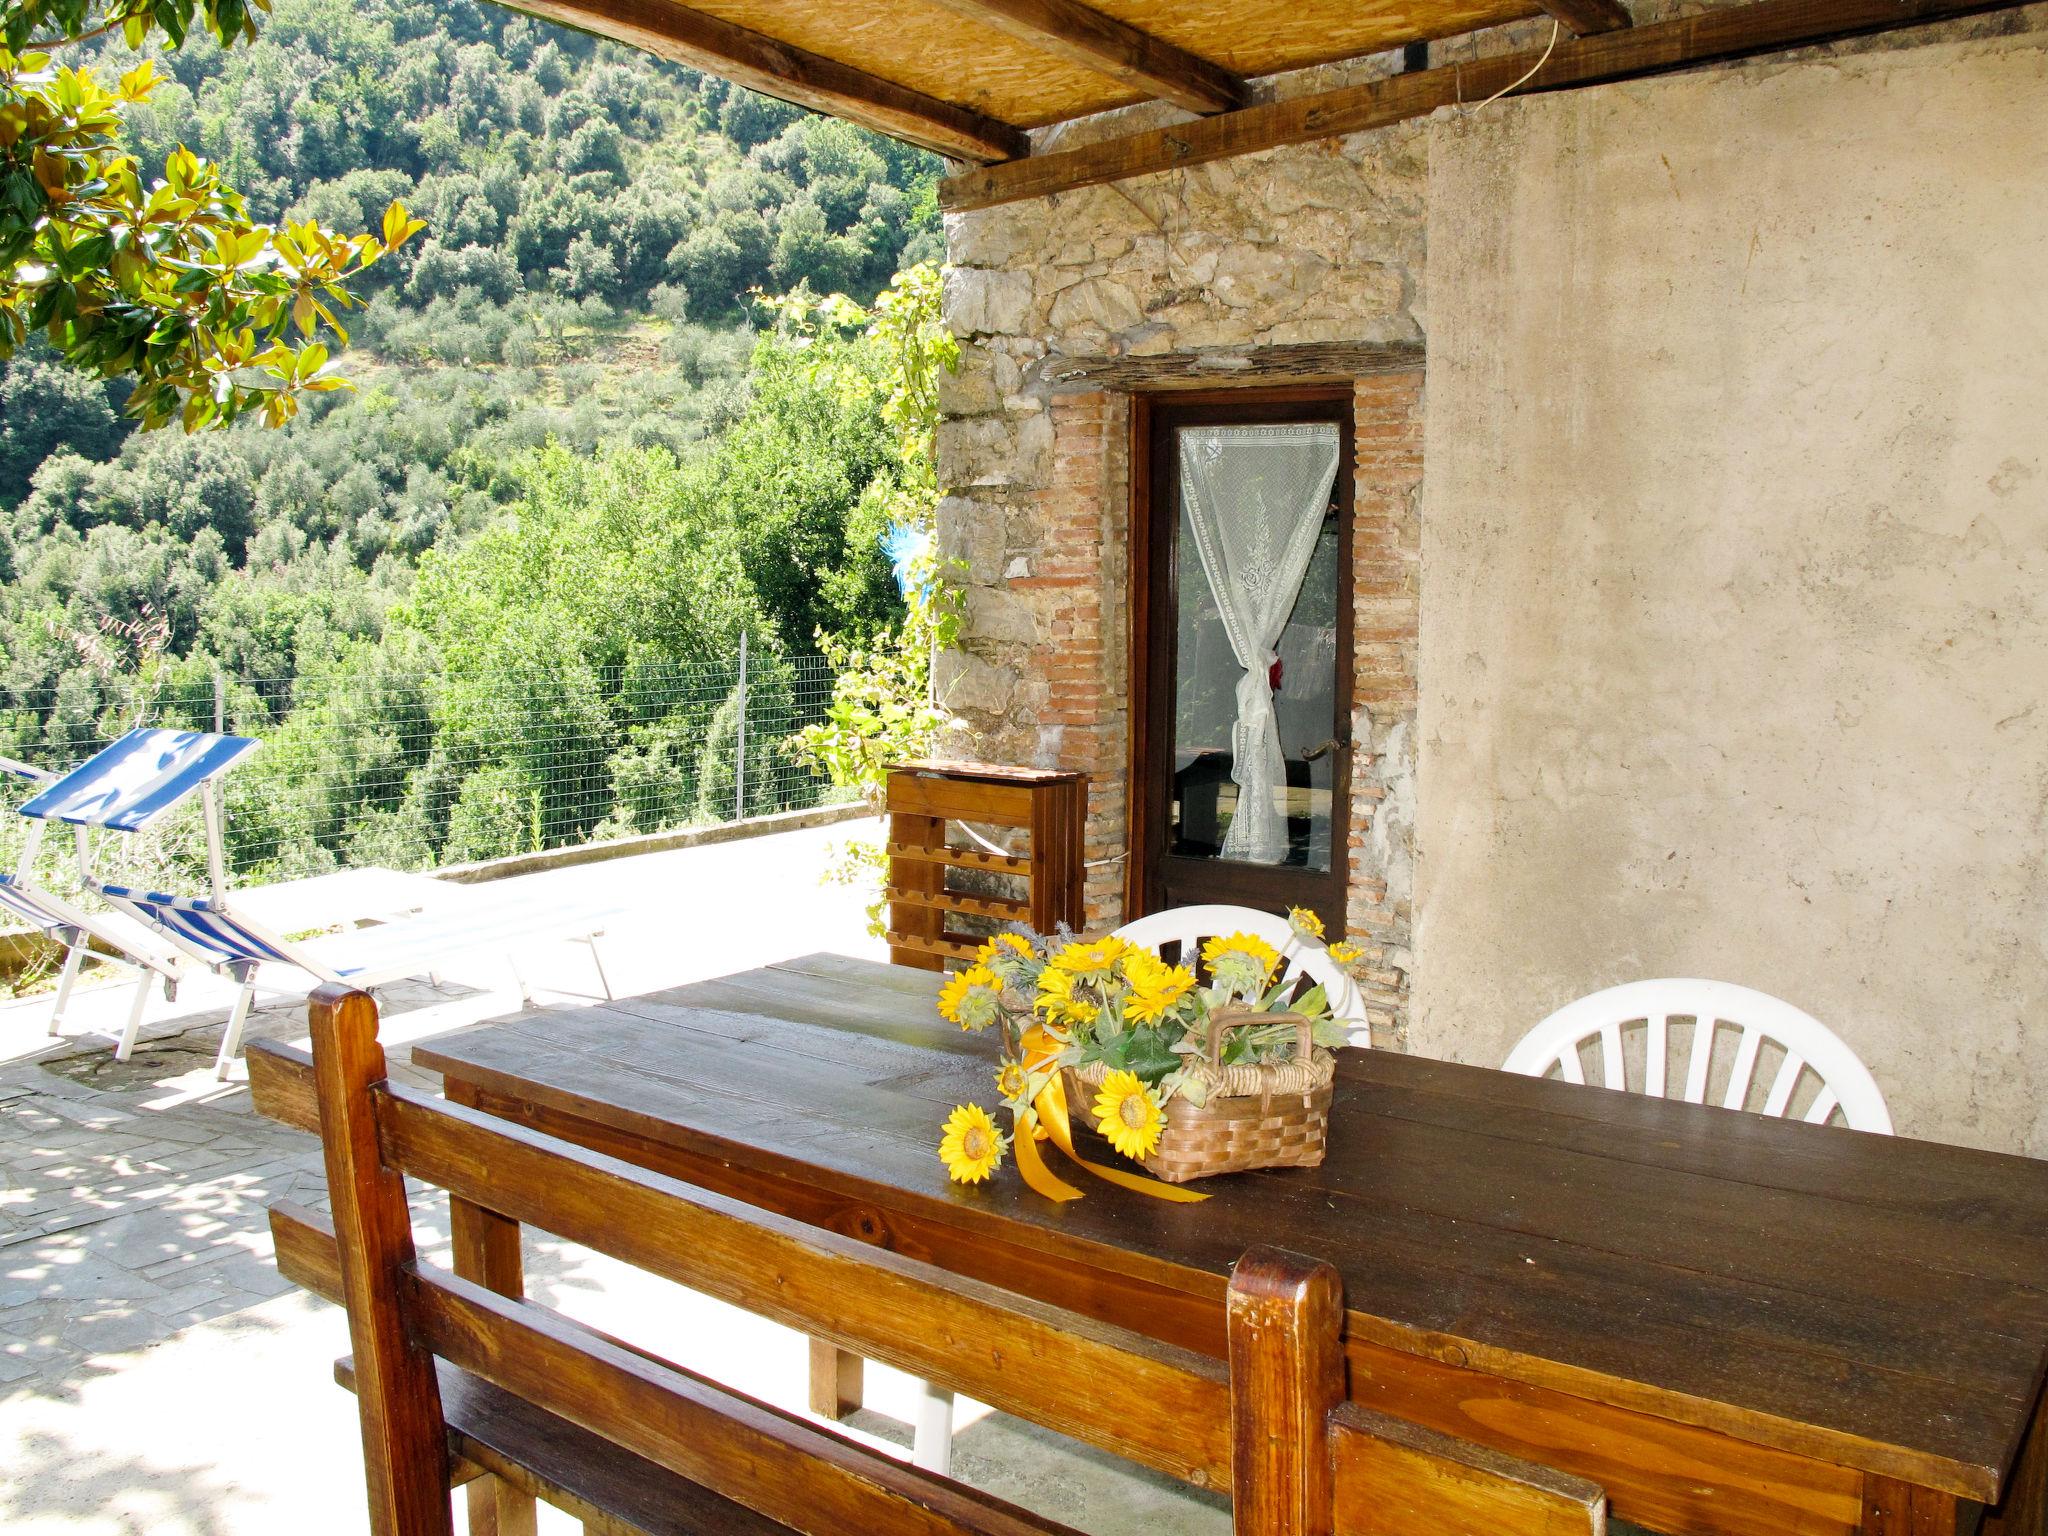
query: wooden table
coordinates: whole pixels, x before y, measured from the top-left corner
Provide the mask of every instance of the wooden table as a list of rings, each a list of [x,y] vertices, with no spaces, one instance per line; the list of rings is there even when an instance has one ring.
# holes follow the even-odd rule
[[[1214,1199],[1194,1206],[1152,1200],[1077,1174],[1087,1198],[1058,1207],[1028,1192],[1010,1169],[979,1190],[949,1185],[935,1151],[939,1121],[956,1101],[992,1104],[993,1037],[964,1035],[935,1016],[936,974],[820,955],[600,1007],[531,1012],[414,1048],[414,1061],[444,1073],[451,1097],[734,1196],[1219,1356],[1226,1272],[1246,1247],[1270,1242],[1333,1261],[1345,1276],[1350,1395],[1385,1411],[1597,1480],[1619,1516],[1676,1536],[1850,1533],[2040,1535],[2048,1525],[2048,1438],[2039,1404],[2048,1331],[2048,1163],[1703,1108],[1374,1051],[1344,1053],[1324,1167],[1213,1180]]]

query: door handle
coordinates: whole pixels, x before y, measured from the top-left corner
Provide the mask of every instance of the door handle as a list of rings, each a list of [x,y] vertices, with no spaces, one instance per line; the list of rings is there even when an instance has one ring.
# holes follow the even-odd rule
[[[1344,740],[1333,736],[1303,754],[1302,761],[1313,762],[1328,754],[1348,745]]]

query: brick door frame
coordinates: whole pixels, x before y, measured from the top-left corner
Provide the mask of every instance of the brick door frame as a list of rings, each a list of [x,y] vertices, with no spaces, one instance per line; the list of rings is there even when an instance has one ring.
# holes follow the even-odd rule
[[[1113,927],[1133,910],[1128,887],[1133,790],[1131,536],[1134,508],[1144,492],[1145,454],[1134,442],[1143,395],[1096,389],[1058,395],[1048,402],[1053,450],[1047,482],[1029,494],[1033,546],[1017,575],[999,577],[999,586],[1032,605],[1036,637],[1018,663],[1019,701],[1036,727],[1035,765],[1079,770],[1089,775],[1084,903],[1090,929]],[[1417,635],[1420,607],[1420,490],[1422,478],[1423,374],[1420,368],[1354,380],[1352,763],[1345,928],[1367,953],[1358,970],[1376,1041],[1405,1043],[1411,958]]]
[[[1147,751],[1149,730],[1148,668],[1159,627],[1150,611],[1153,562],[1165,553],[1154,549],[1154,437],[1157,413],[1187,407],[1245,413],[1247,419],[1294,419],[1294,413],[1270,413],[1269,407],[1310,407],[1325,421],[1356,414],[1342,410],[1349,398],[1349,386],[1341,382],[1191,389],[1134,396],[1130,414],[1127,589],[1126,666],[1130,681],[1125,844],[1125,918],[1148,911],[1149,864],[1161,851],[1143,846],[1154,807],[1153,796],[1164,792],[1157,778],[1158,758]],[[1332,858],[1345,860],[1330,884],[1349,896],[1350,765],[1337,778],[1346,809],[1345,824],[1331,827]],[[1304,891],[1284,899],[1300,900],[1340,927],[1349,913]],[[1355,538],[1355,498],[1349,473],[1340,475],[1336,494],[1345,497],[1353,524],[1344,534],[1347,544]],[[1338,734],[1348,743],[1355,712],[1348,697],[1338,701],[1345,715]],[[1339,688],[1351,683],[1352,659],[1344,656],[1338,669]],[[1349,612],[1350,572],[1339,584],[1339,604]]]

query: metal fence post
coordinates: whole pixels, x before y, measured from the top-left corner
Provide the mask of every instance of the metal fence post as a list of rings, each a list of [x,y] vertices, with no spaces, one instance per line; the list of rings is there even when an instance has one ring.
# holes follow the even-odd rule
[[[739,709],[736,769],[735,820],[745,819],[745,792],[748,691],[748,636],[744,629],[740,637],[738,693]]]
[[[213,729],[215,734],[224,734],[225,706],[225,680],[220,670],[215,668],[212,675],[213,689]]]

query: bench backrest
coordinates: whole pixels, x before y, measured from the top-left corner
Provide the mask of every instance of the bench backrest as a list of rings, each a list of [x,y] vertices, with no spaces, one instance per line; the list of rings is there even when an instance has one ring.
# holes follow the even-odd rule
[[[1597,1488],[1368,1413],[1344,1401],[1341,1286],[1332,1267],[1276,1250],[1254,1250],[1238,1263],[1228,1292],[1228,1363],[1146,1338],[674,1180],[387,1080],[374,1003],[362,993],[325,987],[311,999],[313,1057],[269,1044],[250,1051],[252,1088],[261,1111],[321,1133],[334,1213],[331,1236],[317,1217],[282,1207],[272,1213],[280,1267],[292,1278],[347,1304],[375,1530],[381,1536],[439,1536],[448,1529],[446,1440],[436,1382],[437,1357],[774,1520],[817,1532],[1056,1532],[1062,1529],[952,1482],[870,1453],[837,1435],[645,1355],[517,1294],[517,1223],[526,1223],[1180,1478],[1233,1493],[1238,1532],[1279,1536],[1444,1531],[1446,1489],[1465,1528],[1511,1533],[1599,1532],[1605,1503]],[[401,1174],[447,1189],[461,1230],[509,1233],[513,1255],[493,1277],[486,1254],[467,1280],[418,1262]]]

